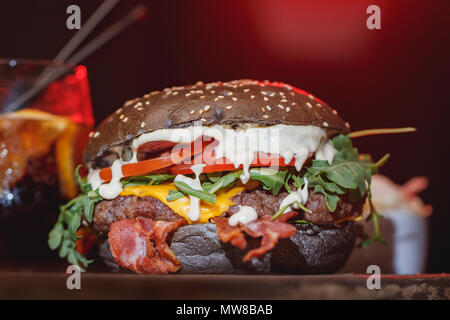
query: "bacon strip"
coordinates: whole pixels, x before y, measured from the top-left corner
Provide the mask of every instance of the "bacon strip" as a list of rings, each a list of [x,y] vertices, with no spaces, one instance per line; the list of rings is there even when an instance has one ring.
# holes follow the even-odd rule
[[[243,234],[242,229],[239,225],[233,226],[229,225],[228,218],[220,217],[213,219],[216,225],[217,229],[217,233],[220,240],[225,243],[230,242],[234,246],[241,248],[243,250],[246,248],[247,244],[244,233]]]
[[[234,246],[238,247],[244,250],[247,246],[247,242],[244,235],[246,234],[254,238],[262,237],[260,246],[247,252],[243,258],[243,262],[246,262],[253,258],[262,256],[275,247],[279,239],[284,238],[288,238],[294,235],[298,230],[292,225],[285,222],[299,214],[295,211],[291,211],[272,221],[272,216],[265,216],[257,220],[251,222],[246,225],[240,224],[236,226],[230,226],[228,223],[228,218],[221,217],[213,219],[216,224],[218,237],[222,242],[229,242]]]
[[[108,239],[112,255],[118,264],[123,267],[138,273],[161,274],[166,274],[170,272],[175,272],[181,267],[181,263],[170,249],[166,241],[169,234],[187,222],[183,219],[171,222],[165,221],[155,221],[149,218],[137,217],[136,221],[128,219],[115,222],[110,225],[110,230],[108,234]]]
[[[275,247],[279,239],[284,238],[288,238],[294,235],[297,231],[296,227],[285,222],[290,218],[295,216],[299,213],[295,211],[292,211],[273,221],[271,220],[272,216],[266,216],[242,226],[243,230],[252,237],[262,237],[261,243],[260,247],[248,251],[242,260],[246,262],[253,258],[262,256]]]

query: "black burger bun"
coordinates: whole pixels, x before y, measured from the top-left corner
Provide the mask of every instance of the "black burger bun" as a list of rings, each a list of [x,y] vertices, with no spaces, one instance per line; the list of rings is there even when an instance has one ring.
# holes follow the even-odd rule
[[[269,274],[274,273],[309,274],[334,273],[344,266],[355,245],[356,239],[360,232],[360,226],[354,222],[347,222],[338,226],[322,225],[297,224],[297,234],[287,239],[281,239],[273,249],[260,258],[255,258],[247,263],[243,263],[242,259],[246,251],[221,242],[218,237],[216,227],[214,223],[186,225],[175,231],[170,242],[170,247],[180,261],[182,266],[178,273],[187,274]],[[109,251],[107,241],[100,248],[100,255],[108,267],[113,271],[123,271],[114,260]],[[251,239],[249,247],[256,246],[260,239]]]
[[[349,133],[349,125],[329,106],[323,101],[304,91],[283,83],[275,82],[248,80],[236,80],[228,82],[218,82],[205,84],[201,82],[194,85],[168,88],[161,91],[150,92],[142,97],[127,101],[124,105],[105,119],[96,130],[92,132],[84,156],[85,164],[89,167],[108,150],[114,148],[119,155],[122,148],[131,142],[133,138],[145,133],[160,129],[189,127],[199,120],[205,126],[220,124],[234,127],[243,124],[254,124],[258,126],[266,126],[278,124],[297,125],[313,125],[323,128],[330,137],[340,133]]]

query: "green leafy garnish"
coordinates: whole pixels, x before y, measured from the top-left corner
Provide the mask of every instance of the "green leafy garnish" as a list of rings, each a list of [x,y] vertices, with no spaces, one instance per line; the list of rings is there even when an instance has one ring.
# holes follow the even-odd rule
[[[215,183],[212,183],[206,182],[202,184],[202,188],[206,191],[211,193],[215,193],[222,188],[227,187],[238,179],[242,173],[242,171],[234,171],[236,172],[231,172],[217,179]]]
[[[156,185],[166,181],[173,180],[175,176],[174,175],[166,174],[157,174],[153,175],[136,176],[126,179],[122,180],[121,182],[123,186],[123,187],[137,185]]]
[[[267,168],[253,168],[249,170],[250,174],[250,179],[257,180],[263,183],[263,190],[271,191],[273,195],[278,195],[278,194],[285,183],[285,179],[287,175],[288,171],[277,171],[273,169]]]
[[[175,181],[175,185],[180,192],[184,194],[193,196],[205,201],[215,204],[216,199],[216,195],[202,190],[198,190],[191,187],[187,184],[183,182],[179,181]]]
[[[294,175],[292,177],[294,180],[294,184],[297,188],[301,188],[303,186],[305,177],[308,181],[308,187],[313,189],[315,193],[322,193],[325,197],[326,202],[328,209],[332,212],[336,211],[337,204],[339,200],[339,195],[343,195],[346,191],[335,183],[330,181],[326,181],[320,176],[315,176],[307,171],[304,176],[304,177],[300,178]]]
[[[369,197],[370,212],[374,228],[374,232],[372,236],[373,237],[368,237],[363,240],[359,245],[361,247],[366,247],[377,241],[383,244],[383,245],[387,245],[386,244],[385,240],[381,237],[381,233],[379,225],[379,219],[384,217],[378,213],[374,207],[372,201],[371,197],[371,193],[369,192],[368,198]]]
[[[371,167],[371,170],[374,172],[378,170],[381,167],[387,162],[390,156],[390,154],[386,154]]]
[[[215,197],[214,193],[234,183],[242,174],[242,170],[236,170],[218,178],[216,175],[213,179],[215,183],[205,182],[201,185],[203,190],[196,190],[181,182],[175,182],[175,185],[179,191],[170,191],[167,200],[175,200],[186,194],[192,195],[209,202],[215,203]],[[286,171],[277,171],[267,168],[252,168],[250,171],[250,179],[256,180],[263,183],[263,189],[270,191],[275,195],[278,194],[285,183],[285,178],[288,172]]]
[[[285,183],[285,178],[288,172],[286,171],[278,171],[268,168],[253,168],[249,170],[250,175],[250,179],[255,180],[262,182],[264,190],[272,191],[272,194],[277,195]],[[236,181],[243,174],[243,170],[236,170],[220,177],[217,176],[213,177],[214,183],[208,182],[204,182],[202,185],[203,190],[207,193],[213,194],[221,189],[226,187],[230,185]],[[173,190],[168,196],[167,200],[174,200],[180,197],[180,194]],[[183,194],[189,194],[184,192],[178,188]],[[211,178],[208,174],[208,177],[211,181]],[[176,181],[175,184],[178,187]]]
[[[336,210],[338,201],[339,201],[339,196],[332,193],[326,191],[321,185],[317,184],[314,188],[314,193],[322,193],[325,197],[326,203],[328,208],[330,212],[334,212]]]
[[[213,183],[217,182],[222,176],[222,172],[218,171],[220,172],[216,172],[208,173],[206,174],[208,179]]]
[[[292,192],[292,190],[289,185],[289,180],[291,179],[292,175],[292,174],[288,172],[285,180],[284,186],[287,192],[290,193]]]
[[[79,171],[82,166],[81,164],[77,166],[74,173],[76,181],[79,186],[81,193],[83,193],[85,194],[92,190],[91,186],[87,181],[87,177],[81,177],[79,173]]]
[[[169,194],[166,199],[167,201],[171,201],[176,200],[185,196],[186,195],[177,190],[171,190],[170,189]]]
[[[48,243],[50,249],[54,250],[59,249],[59,256],[62,258],[66,258],[68,262],[79,266],[82,271],[86,270],[88,264],[93,261],[87,259],[77,251],[75,249],[76,242],[79,237],[75,234],[81,225],[83,215],[88,222],[92,222],[94,207],[96,203],[102,200],[102,198],[96,191],[92,191],[91,185],[87,183],[86,178],[81,178],[79,175],[79,170],[80,166],[77,166],[75,173],[76,180],[78,183],[82,193],[77,197],[69,201],[67,204],[60,206],[60,214],[56,223],[52,230],[49,232]]]
[[[280,208],[278,212],[273,216],[271,220],[275,220],[276,219],[286,211],[293,203],[292,204],[288,204]],[[308,209],[302,204],[298,201],[296,201],[297,206],[306,212],[311,213],[313,213]]]
[[[340,134],[332,140],[332,141],[337,152],[331,165],[326,160],[313,160],[311,166],[307,168],[307,172],[304,176],[308,181],[310,186],[314,188],[314,192],[319,192],[324,194],[327,201],[327,205],[331,212],[335,211],[338,199],[337,196],[353,190],[354,200],[359,200],[364,197],[368,189],[368,185],[372,174],[373,163],[366,159],[360,160],[357,149],[353,147],[349,138]]]
[[[298,207],[302,209],[304,211],[310,213],[312,213],[312,211],[307,208],[301,203],[297,201],[296,203]]]
[[[276,219],[288,209],[291,205],[292,204],[288,204],[280,208],[278,212],[271,218],[271,220],[275,220]]]
[[[309,221],[303,220],[295,220],[294,223],[304,224],[308,224],[313,225],[315,224]]]
[[[332,138],[332,143],[337,151],[332,164],[322,160],[313,160],[311,165],[302,178],[308,180],[309,186],[314,188],[314,192],[320,192],[325,196],[328,209],[332,212],[335,212],[340,195],[347,194],[351,202],[355,202],[360,201],[367,193],[371,209],[370,217],[374,220],[375,233],[370,242],[377,241],[384,242],[379,233],[379,220],[380,216],[373,207],[371,200],[370,184],[372,174],[376,172],[388,159],[390,155],[386,155],[375,163],[368,157],[360,157],[357,149],[353,147],[352,143],[349,136],[340,135]],[[301,179],[297,179],[302,183]]]

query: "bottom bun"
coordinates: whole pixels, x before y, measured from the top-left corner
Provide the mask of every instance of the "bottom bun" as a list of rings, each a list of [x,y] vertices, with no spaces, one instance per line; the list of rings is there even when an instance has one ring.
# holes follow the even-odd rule
[[[260,274],[279,273],[302,274],[334,273],[344,266],[354,247],[356,239],[360,231],[360,226],[354,222],[347,222],[337,227],[333,226],[301,224],[297,224],[297,234],[287,239],[280,239],[276,247],[262,257],[253,259],[243,264],[242,259],[246,251],[221,242],[217,235],[215,223],[199,224],[194,224],[181,227],[174,233],[170,242],[170,247],[183,265],[177,273],[190,274]],[[125,271],[113,260],[106,240],[99,252],[106,265],[113,271]],[[249,239],[249,248],[256,247],[261,239]]]

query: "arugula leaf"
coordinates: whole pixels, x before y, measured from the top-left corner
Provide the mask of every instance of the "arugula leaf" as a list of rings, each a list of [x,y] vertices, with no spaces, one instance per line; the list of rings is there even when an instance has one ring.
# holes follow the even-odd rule
[[[312,160],[311,166],[306,168],[303,172],[303,176],[298,176],[292,175],[296,188],[301,188],[304,184],[304,180],[308,179],[308,187],[313,189],[315,193],[322,193],[326,200],[327,206],[330,212],[334,212],[336,210],[340,195],[347,194],[351,202],[355,202],[360,201],[367,193],[371,206],[371,213],[369,216],[373,220],[375,227],[375,231],[373,237],[365,240],[361,245],[366,245],[376,241],[384,242],[380,235],[378,221],[381,216],[376,211],[371,202],[371,193],[370,189],[371,177],[388,159],[390,155],[386,155],[377,162],[373,162],[370,156],[359,155],[358,150],[354,148],[350,139],[348,136],[338,135],[331,140],[337,152],[331,165],[328,161],[318,159]],[[281,214],[287,208],[281,208],[277,215]]]
[[[377,241],[383,244],[383,245],[387,245],[386,244],[385,240],[381,237],[381,233],[379,225],[379,219],[383,218],[383,216],[378,213],[375,208],[372,202],[372,195],[369,187],[369,192],[368,197],[370,209],[370,216],[372,219],[374,230],[372,237],[368,237],[362,241],[359,245],[361,247],[366,247],[373,243]]]
[[[59,247],[59,257],[66,258],[69,263],[78,265],[82,271],[86,270],[88,264],[92,262],[75,250],[76,241],[79,238],[76,233],[81,225],[83,214],[88,222],[92,222],[93,213],[95,204],[103,199],[98,193],[98,191],[92,191],[91,185],[88,183],[86,178],[81,178],[79,171],[80,165],[75,169],[75,177],[80,188],[81,194],[64,205],[60,206],[60,213],[57,221],[55,225],[48,235],[48,245],[51,250],[57,250]]]
[[[154,184],[158,184],[162,182],[174,179],[175,177],[174,175],[166,174],[159,174],[157,175],[149,175],[145,176],[152,180]]]
[[[250,174],[250,179],[257,180],[263,183],[264,190],[269,190],[275,195],[277,195],[285,184],[285,178],[289,171],[278,171],[268,168],[253,168],[249,170]],[[236,170],[218,178],[217,176],[212,178],[215,182],[214,183],[208,182],[204,182],[202,185],[203,190],[209,193],[213,194],[222,188],[226,187],[230,185],[237,180],[242,175],[243,171],[241,170]],[[176,197],[174,192],[173,197],[169,195],[171,198]],[[209,179],[211,180],[210,176],[208,175]]]
[[[314,193],[322,193],[325,197],[327,206],[330,212],[334,212],[336,210],[338,201],[339,201],[339,196],[333,194],[326,191],[325,190],[321,185],[317,184],[314,188]]]
[[[351,201],[355,202],[360,200],[367,193],[373,171],[376,167],[369,157],[360,158],[357,149],[353,147],[351,140],[346,136],[340,135],[333,138],[332,142],[337,152],[331,165],[326,160],[313,160],[311,167],[308,168],[304,178],[308,179],[309,185],[314,188],[314,192],[319,192],[325,195],[328,209],[333,213],[336,209],[337,203],[339,199],[338,195],[348,194]]]
[[[93,215],[95,204],[103,199],[99,194],[97,190],[95,191],[90,191],[86,196],[83,202],[84,204],[84,213],[85,217],[89,223],[92,222]]]
[[[374,172],[375,172],[387,162],[390,157],[390,154],[386,154],[371,167],[371,171]]]
[[[278,212],[274,215],[272,216],[271,220],[275,220],[276,219],[284,213],[292,204],[288,204],[280,208]]]
[[[263,189],[271,191],[273,195],[278,195],[278,194],[285,183],[285,178],[288,172],[286,171],[278,171],[268,168],[253,168],[249,170],[251,179],[259,181],[263,183]]]
[[[217,182],[222,176],[222,172],[219,171],[219,172],[208,173],[206,174],[209,180],[213,183]]]
[[[291,179],[292,175],[289,171],[288,173],[284,184],[284,186],[288,193],[291,193],[292,191],[292,190],[289,185],[289,180]]]
[[[348,160],[354,161],[358,161],[359,159],[359,154],[357,149],[353,147],[352,141],[346,136],[342,135],[335,136],[332,140],[332,143],[335,148],[337,151],[337,156]]]
[[[66,258],[70,263],[78,265],[83,272],[91,261],[87,259],[75,250],[77,238],[76,233],[81,225],[81,221],[84,213],[86,219],[91,222],[95,204],[103,198],[96,193],[97,192],[91,191],[87,194],[82,194],[68,202],[67,204],[60,207],[60,214],[58,220],[53,229],[49,232],[48,243],[50,249],[55,250],[59,248],[59,256],[62,258]]]
[[[325,181],[322,177],[310,177],[311,181],[311,183],[319,185],[323,188],[329,192],[339,194],[337,195],[341,195],[345,194],[345,189],[344,189],[340,187],[335,183],[329,181]]]
[[[337,185],[347,189],[356,189],[362,183],[364,183],[364,177],[361,166],[357,163],[353,161],[342,160],[336,157],[332,165],[329,165],[327,161],[321,160],[312,160],[312,166],[306,169],[314,176],[322,175],[326,177],[330,180],[336,183]]]
[[[82,166],[80,163],[76,168],[74,173],[76,181],[79,186],[80,190],[82,193],[86,193],[92,190],[91,185],[87,182],[87,178],[85,177],[81,177],[79,173],[79,171]]]
[[[304,211],[310,213],[312,213],[312,211],[307,208],[301,203],[298,201],[296,201],[297,206],[303,210]]]
[[[126,186],[135,185],[155,185],[159,184],[164,181],[173,180],[175,176],[174,175],[166,174],[156,174],[154,175],[135,176],[127,179],[122,180],[121,182],[124,187]]]
[[[226,187],[234,182],[239,178],[242,173],[242,171],[236,171],[227,174],[218,179],[215,183],[211,184],[212,183],[203,183],[202,188],[206,191],[210,193],[215,193],[222,188]]]
[[[294,175],[292,175],[292,179],[293,177],[295,187],[298,189],[302,188],[302,187],[304,183],[304,179],[300,179],[300,178]]]
[[[303,220],[296,220],[292,222],[302,224],[308,224],[313,225],[315,224],[309,221]]]
[[[216,198],[215,194],[212,194],[208,192],[201,190],[197,190],[191,187],[185,183],[180,181],[175,181],[175,184],[179,191],[185,194],[194,196],[202,200],[215,204]]]
[[[167,201],[171,201],[176,200],[185,196],[186,195],[177,190],[171,190],[170,189],[169,194],[166,199]]]
[[[335,193],[341,195],[345,194],[346,191],[335,183],[330,181],[326,181],[320,176],[315,176],[311,174],[306,173],[304,177],[308,180],[308,185],[312,187],[319,185],[325,190],[331,193]],[[304,185],[303,184],[303,178],[298,180],[302,181],[300,186]]]
[[[386,245],[386,244],[385,240],[381,237],[381,234],[379,224],[379,219],[384,217],[377,212],[375,210],[371,215],[373,224],[374,226],[374,234],[370,237],[366,237],[359,245],[359,247],[364,248],[369,246],[374,243],[378,241],[384,245]]]
[[[54,227],[49,233],[48,244],[51,250],[54,250],[59,247],[62,241],[64,229],[62,223],[56,223]]]
[[[333,164],[350,167],[349,165],[343,163],[352,163],[351,167],[355,176],[357,184],[357,188],[351,188],[348,190],[348,194],[351,201],[359,201],[367,191],[370,208],[370,213],[368,217],[372,219],[374,226],[374,232],[373,236],[364,240],[359,246],[366,246],[376,241],[386,244],[382,238],[379,227],[379,219],[383,217],[375,210],[372,201],[372,196],[370,188],[371,180],[371,175],[377,171],[389,158],[389,153],[380,159],[377,163],[373,163],[370,157],[364,156],[360,158],[357,149],[353,147],[349,136],[340,135],[332,139],[333,144],[337,151]],[[326,171],[325,175],[329,178]]]
[[[294,204],[294,203],[290,203],[292,204],[288,204],[280,208],[278,212],[274,215],[273,215],[271,220],[275,220],[276,219],[284,213],[287,209],[288,208]],[[295,204],[297,204],[297,206],[306,212],[311,213],[313,212],[311,211],[307,208],[301,203],[298,201],[296,201]]]

